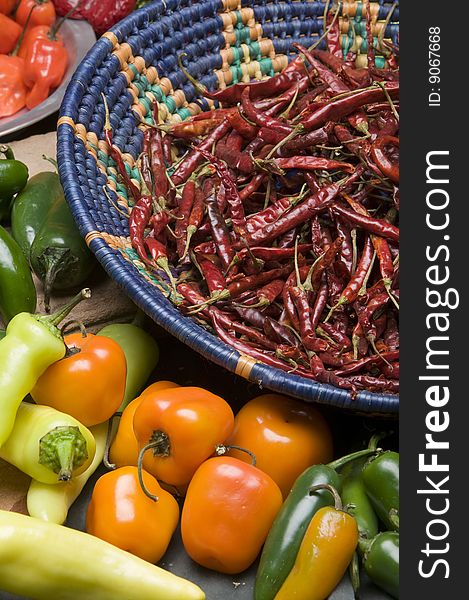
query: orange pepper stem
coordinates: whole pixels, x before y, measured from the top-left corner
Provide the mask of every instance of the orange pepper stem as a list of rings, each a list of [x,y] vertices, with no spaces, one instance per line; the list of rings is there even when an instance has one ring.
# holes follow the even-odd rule
[[[60,330],[62,336],[65,336],[66,331],[72,324],[78,325],[79,328],[82,336],[82,338],[86,338],[88,334],[85,326],[82,321],[72,319],[63,324]]]
[[[339,494],[335,488],[329,484],[318,484],[310,488],[309,493],[311,496],[315,492],[324,489],[328,490],[332,495],[334,499],[334,506],[335,510],[339,511],[343,511],[343,506],[342,501]]]
[[[254,453],[247,449],[236,445],[228,445],[220,444],[216,446],[215,451],[216,456],[223,456],[232,449],[247,453],[251,457],[252,461],[252,466],[256,467],[256,457]]]
[[[117,412],[109,419],[108,424],[105,446],[104,454],[103,459],[103,463],[106,468],[110,470],[115,470],[118,466],[115,464],[110,462],[109,457],[110,447],[113,441],[114,419],[119,418],[119,420],[122,415],[122,411]]]
[[[158,497],[151,494],[145,485],[142,474],[143,468],[143,455],[149,450],[153,450],[153,456],[166,457],[170,455],[170,440],[168,435],[164,432],[160,430],[154,430],[149,442],[139,452],[137,465],[138,469],[138,476],[141,487],[146,496],[155,501],[158,501]]]

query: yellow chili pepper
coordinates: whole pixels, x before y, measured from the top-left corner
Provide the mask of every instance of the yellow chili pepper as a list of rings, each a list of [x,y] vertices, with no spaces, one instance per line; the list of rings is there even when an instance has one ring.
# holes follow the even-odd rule
[[[275,597],[275,600],[325,600],[330,595],[342,578],[352,558],[358,542],[358,528],[354,518],[342,510],[342,506],[339,495],[332,486],[325,484],[312,487],[311,492],[320,489],[328,489],[335,497],[335,507],[325,507],[319,510],[312,518],[299,549],[294,565],[284,583]]]
[[[12,432],[7,440],[0,449],[0,457],[38,481],[49,484],[56,484],[60,481],[68,481],[73,476],[80,475],[88,468],[94,457],[96,444],[93,436],[87,428],[71,416],[60,412],[50,407],[22,402],[17,412]]]
[[[143,560],[100,539],[83,532],[16,513],[0,510],[0,589],[35,600],[50,600],[54,598],[73,600],[84,598],[88,600],[116,600],[120,598],[127,600],[205,600],[205,594],[198,586],[186,580]]]
[[[33,478],[30,484],[27,495],[27,508],[30,516],[38,518],[44,521],[60,524],[65,522],[70,507],[79,495],[83,489],[88,480],[102,462],[104,454],[107,436],[108,422],[105,422],[90,428],[96,443],[96,451],[92,462],[84,472],[67,482],[62,482],[55,484],[48,484],[39,482]]]

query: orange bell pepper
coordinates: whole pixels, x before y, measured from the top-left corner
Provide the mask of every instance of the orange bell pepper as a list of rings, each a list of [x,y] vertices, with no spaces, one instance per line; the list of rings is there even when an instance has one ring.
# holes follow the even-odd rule
[[[257,397],[246,403],[236,415],[233,433],[227,443],[249,449],[256,457],[256,466],[272,477],[281,489],[284,499],[288,495],[295,480],[306,468],[314,464],[326,464],[332,460],[333,454],[332,434],[326,421],[320,412],[311,405],[280,394],[269,393]],[[230,455],[245,461],[251,460],[246,453],[231,449]]]
[[[24,26],[28,19],[30,12],[31,14],[28,25],[29,27],[33,27],[37,25],[45,25],[49,27],[53,24],[56,18],[56,13],[54,5],[51,0],[21,0],[15,14],[15,19],[20,25]],[[32,7],[35,9],[31,12]]]
[[[22,30],[21,26],[17,24],[14,20],[5,15],[0,12],[0,54],[8,54],[14,49],[21,34]]]
[[[181,387],[144,394],[134,416],[133,427],[143,458],[143,468],[158,479],[175,486],[182,486],[188,483],[201,463],[213,454],[217,445],[223,443],[229,436],[233,430],[234,416],[232,410],[225,400],[201,388],[193,387]]]
[[[0,0],[0,12],[1,14],[10,15],[13,10],[16,4],[16,0]]]
[[[107,473],[100,477],[95,485],[87,512],[86,521],[87,532],[137,556],[151,563],[155,563],[161,559],[166,551],[179,520],[179,505],[171,494],[161,488],[156,479],[146,472],[142,473],[145,486],[159,499],[155,502],[145,495],[139,483],[137,467],[127,466]]]
[[[184,547],[191,558],[202,566],[219,572],[233,574],[242,572],[254,562],[266,538],[272,524],[282,504],[282,495],[277,485],[268,475],[251,465],[232,457],[224,456],[210,459],[201,464],[189,484],[182,512],[181,530]]]
[[[140,396],[130,402],[124,410],[120,419],[119,426],[115,438],[110,448],[109,461],[118,467],[129,466],[137,466],[139,450],[138,443],[133,428],[133,421],[136,410],[141,400],[143,395],[167,388],[181,387],[177,384],[170,381],[159,381],[152,384],[142,392]]]
[[[0,55],[0,117],[4,117],[13,115],[24,107],[26,103],[26,97],[27,89],[23,80],[24,60],[17,56]]]
[[[26,105],[29,110],[46,100],[52,90],[58,87],[62,81],[68,64],[68,56],[67,51],[63,43],[59,38],[55,39],[48,39],[36,38],[32,42],[26,49],[24,58],[25,62],[24,75],[24,81],[27,87],[31,88],[26,97]]]
[[[110,418],[119,406],[124,395],[126,376],[126,359],[123,351],[115,341],[106,337],[88,333],[85,338],[80,334],[67,335],[64,340],[72,354],[51,365],[39,379],[31,394],[36,403],[50,406],[73,416],[83,424],[89,426],[98,424]]]

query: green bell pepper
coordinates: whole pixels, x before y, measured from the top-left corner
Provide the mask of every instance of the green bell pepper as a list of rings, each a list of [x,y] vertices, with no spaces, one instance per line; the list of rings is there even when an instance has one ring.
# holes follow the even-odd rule
[[[62,336],[57,326],[82,299],[91,297],[90,289],[85,289],[61,309],[52,315],[48,316],[35,315],[24,312],[16,315],[9,323],[6,331],[6,335],[0,342],[0,380],[1,384],[0,405],[0,447],[7,440],[13,428],[18,407],[27,394],[31,392],[38,379],[47,368],[65,355],[66,349]]]

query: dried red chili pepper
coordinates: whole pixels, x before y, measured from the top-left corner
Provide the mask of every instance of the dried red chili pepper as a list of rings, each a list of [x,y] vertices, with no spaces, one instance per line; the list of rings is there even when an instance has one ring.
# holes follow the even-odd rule
[[[390,147],[399,149],[399,139],[396,137],[388,135],[381,135],[371,144],[371,156],[375,163],[383,174],[387,177],[394,183],[399,183],[399,158],[398,151],[393,154],[388,152]]]

